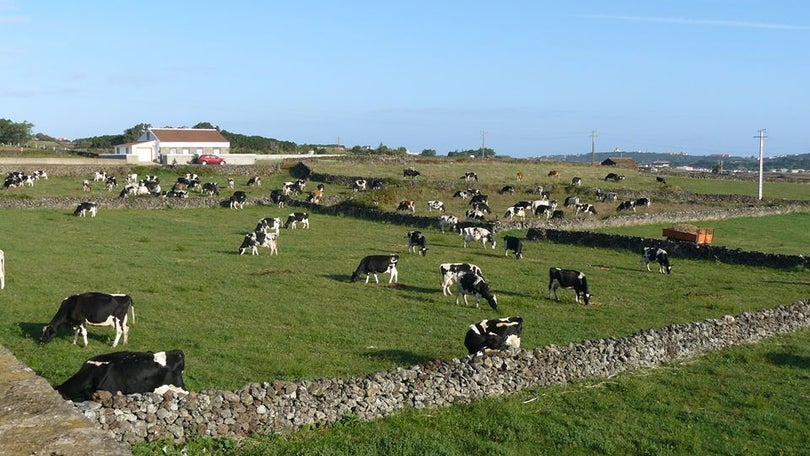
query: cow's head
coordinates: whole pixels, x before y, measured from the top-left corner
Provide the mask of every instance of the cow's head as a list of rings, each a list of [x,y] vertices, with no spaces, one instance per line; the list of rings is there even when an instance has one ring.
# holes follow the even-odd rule
[[[43,344],[47,343],[56,336],[57,333],[56,328],[49,324],[43,327],[42,334],[39,342]]]

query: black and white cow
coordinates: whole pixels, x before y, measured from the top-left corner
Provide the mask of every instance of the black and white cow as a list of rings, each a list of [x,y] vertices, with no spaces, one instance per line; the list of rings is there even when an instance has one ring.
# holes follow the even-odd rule
[[[443,202],[438,200],[431,200],[427,202],[427,204],[429,212],[433,210],[434,209],[438,210],[441,212],[445,212],[445,206]]]
[[[99,181],[103,182],[106,181],[107,177],[107,173],[103,171],[95,171],[93,181]]]
[[[580,203],[580,201],[579,197],[575,196],[569,196],[571,197],[567,197],[564,201],[564,205],[563,206],[567,208],[570,207],[575,206]]]
[[[551,219],[563,219],[565,214],[563,210],[554,210],[551,214],[550,220]]]
[[[612,202],[617,200],[618,196],[618,194],[614,192],[608,192],[603,195],[602,200],[604,202]]]
[[[412,179],[414,179],[419,176],[421,175],[421,173],[411,167],[410,167],[403,170],[403,179],[409,177]]]
[[[247,186],[252,187],[252,186],[261,187],[261,177],[259,176],[253,176],[249,178],[247,182]]]
[[[482,211],[477,209],[470,209],[465,212],[465,215],[466,219],[471,220],[483,220],[486,218],[486,214]]]
[[[498,192],[499,194],[503,194],[507,193],[512,194],[516,191],[515,190],[514,186],[510,185],[504,185]]]
[[[661,184],[666,185],[666,180],[664,177],[660,176],[656,176],[656,181]]]
[[[487,242],[491,243],[491,248],[494,249],[496,245],[496,242],[490,230],[476,226],[471,227],[462,228],[461,234],[463,238],[463,246],[466,248],[470,242],[481,242],[482,246],[485,247]]]
[[[664,273],[671,274],[671,267],[667,251],[663,249],[655,247],[644,247],[641,256],[641,265],[642,271],[646,265],[647,271],[650,271],[650,263],[655,261],[659,264],[659,273]]]
[[[75,330],[73,344],[76,344],[79,333],[82,334],[85,348],[88,344],[87,331],[86,325],[99,326],[113,326],[116,333],[112,346],[116,347],[122,336],[124,345],[128,340],[128,314],[131,309],[133,324],[135,319],[134,308],[131,297],[125,294],[111,294],[99,292],[88,292],[70,296],[62,301],[57,312],[50,322],[44,326],[40,342],[47,343],[64,327],[71,327]]]
[[[497,297],[491,291],[488,284],[483,278],[476,274],[471,272],[467,272],[458,276],[456,304],[459,305],[459,297],[463,297],[464,305],[468,306],[467,295],[473,295],[476,297],[475,306],[477,309],[481,298],[486,300],[492,309],[497,310]]]
[[[467,191],[459,190],[460,191],[456,191],[453,195],[454,198],[466,199],[467,198],[470,196],[468,192]]]
[[[251,255],[258,255],[258,247],[259,245],[256,231],[245,234],[243,240],[238,249],[239,255],[243,255],[249,248],[251,251]]]
[[[488,195],[487,195],[479,193],[478,194],[472,195],[472,196],[469,203],[471,206],[482,203],[484,204],[488,204]]]
[[[586,203],[582,203],[580,204],[576,204],[575,207],[575,215],[577,215],[581,213],[588,214],[594,214],[594,215],[598,214],[596,208],[591,204]]]
[[[354,181],[352,188],[354,192],[365,191],[367,188],[367,181],[364,179],[358,179]]]
[[[634,213],[636,209],[636,205],[635,201],[631,200],[627,200],[620,203],[616,210],[619,211],[628,210],[632,210]]]
[[[285,229],[295,229],[297,224],[297,223],[301,223],[302,227],[308,229],[310,228],[309,222],[309,218],[308,213],[299,212],[295,212],[288,215],[287,219],[284,226]]]
[[[505,211],[504,217],[510,220],[514,217],[518,217],[525,220],[525,208],[521,207],[511,206]]]
[[[564,269],[553,267],[549,269],[549,293],[548,298],[552,300],[552,292],[558,302],[560,299],[557,292],[557,288],[574,289],[575,293],[575,302],[579,303],[580,295],[582,295],[585,305],[589,304],[590,294],[585,274],[576,270]]]
[[[219,196],[219,193],[218,184],[214,182],[209,182],[202,185],[202,193],[208,194],[210,196]]]
[[[439,217],[439,225],[442,232],[444,232],[445,227],[450,227],[451,230],[456,231],[459,223],[458,217],[451,215],[443,215]]]
[[[87,213],[90,213],[91,217],[95,217],[97,213],[98,207],[98,202],[92,202],[86,201],[79,204],[76,208],[73,214],[75,216],[85,217]]]
[[[115,176],[108,176],[105,182],[105,186],[107,190],[107,191],[111,191],[112,189],[117,187],[117,180]]]
[[[453,283],[457,282],[459,275],[469,272],[484,278],[480,268],[476,265],[469,263],[441,263],[439,269],[441,276],[441,283],[443,295],[450,295],[453,293],[450,289]]]
[[[408,211],[415,212],[415,201],[411,200],[404,200],[399,202],[397,209],[399,211]]]
[[[557,201],[551,201],[544,204],[539,204],[535,205],[533,202],[533,213],[537,216],[545,215],[548,220],[555,210],[557,206]]]
[[[465,338],[464,344],[470,355],[483,351],[486,353],[493,350],[503,350],[509,347],[519,348],[522,331],[523,318],[516,316],[511,317],[483,320],[476,324],[472,324],[468,327]]]
[[[648,207],[652,204],[650,198],[644,197],[642,197],[635,200],[635,205],[636,207],[641,206]]]
[[[426,246],[426,239],[422,232],[414,230],[415,231],[408,231],[406,235],[408,239],[408,248],[409,252],[417,253],[417,252],[423,256],[426,255],[427,251],[429,250]]]
[[[381,179],[372,179],[370,182],[369,187],[370,185],[371,190],[382,190],[383,188],[383,180]]]
[[[573,177],[571,181],[571,185],[574,186],[581,186],[582,181],[581,177]]]
[[[504,236],[505,248],[505,256],[508,256],[509,252],[512,251],[514,252],[516,259],[521,259],[523,256],[522,252],[523,246],[522,240],[516,237],[510,236]]]
[[[464,173],[464,175],[460,177],[460,179],[464,179],[467,183],[471,180],[476,181],[477,183],[478,179],[477,173],[470,171]]]
[[[617,182],[621,181],[625,179],[625,176],[616,174],[611,172],[606,175],[604,179],[605,181],[612,180],[615,182]]]
[[[283,208],[287,204],[288,204],[293,200],[289,196],[284,193],[283,190],[276,189],[271,191],[270,196],[270,201],[275,204],[277,204],[279,208]]]
[[[184,353],[180,350],[157,352],[117,352],[98,355],[87,360],[75,374],[55,388],[65,399],[80,402],[92,399],[95,392],[101,390],[116,394],[154,393],[163,394],[168,391],[186,394],[185,387],[182,377],[185,365]]]
[[[242,209],[248,198],[246,193],[243,191],[235,191],[228,200],[230,208],[234,209],[239,208],[237,209]]]
[[[398,273],[396,266],[400,255],[394,254],[389,255],[370,255],[363,258],[352,275],[350,281],[355,282],[360,278],[361,274],[366,274],[366,279],[365,283],[369,283],[369,278],[373,275],[376,283],[379,283],[377,274],[382,273],[390,273],[389,283],[397,283],[398,279]]]
[[[278,217],[264,217],[258,221],[256,228],[253,230],[256,231],[274,232],[277,234],[279,233],[281,225],[281,219]]]

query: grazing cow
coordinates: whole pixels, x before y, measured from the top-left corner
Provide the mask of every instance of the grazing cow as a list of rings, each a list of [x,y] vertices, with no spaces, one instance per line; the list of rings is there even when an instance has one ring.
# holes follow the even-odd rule
[[[528,209],[531,210],[532,204],[530,201],[521,200],[513,204],[513,207],[518,208]]]
[[[228,179],[227,177],[227,188],[230,189],[234,189],[234,186],[235,182],[233,178],[229,177]]]
[[[365,283],[369,283],[369,278],[373,275],[376,283],[379,283],[377,273],[390,273],[389,283],[397,283],[398,279],[398,273],[396,266],[400,256],[394,253],[389,255],[371,255],[363,258],[356,269],[353,273],[350,280],[352,282],[356,282],[362,273],[367,275]]]
[[[604,181],[612,180],[615,182],[623,181],[625,178],[625,176],[616,174],[617,173],[609,173],[605,176]]]
[[[557,292],[557,288],[574,289],[575,293],[575,302],[579,304],[580,295],[582,295],[585,305],[589,304],[590,294],[585,274],[578,271],[567,269],[562,269],[553,267],[549,269],[549,293],[548,298],[552,300],[552,292],[558,302],[560,299]]]
[[[541,199],[539,200],[535,200],[531,202],[531,210],[537,215],[539,215],[546,212],[544,210],[538,214],[537,209],[542,206],[546,206],[546,207],[549,212],[555,210],[559,203],[555,200],[548,201],[547,199]]]
[[[567,197],[564,201],[564,207],[568,208],[574,206],[581,203],[577,196],[569,196],[571,197]]]
[[[562,210],[554,210],[551,215],[550,219],[564,219],[564,211]]]
[[[465,338],[464,344],[470,355],[483,351],[487,353],[494,350],[503,350],[509,347],[519,348],[522,331],[523,318],[516,316],[510,317],[484,320],[476,324],[471,324],[468,328]]]
[[[643,197],[636,200],[635,201],[635,206],[641,206],[648,207],[651,205],[651,201],[648,197]]]
[[[417,253],[417,252],[423,256],[426,255],[427,251],[429,250],[426,246],[426,241],[425,237],[421,231],[408,231],[406,236],[408,239],[408,246],[409,252]]]
[[[470,205],[481,204],[488,204],[488,196],[484,194],[477,194],[473,195],[469,203]]]
[[[555,211],[556,206],[556,202],[553,204],[549,204],[539,205],[534,208],[534,215],[539,216],[545,214],[548,220]]]
[[[85,217],[88,212],[90,213],[91,217],[95,217],[97,213],[98,207],[98,203],[85,201],[79,204],[76,208],[73,214],[75,216]]]
[[[371,180],[370,185],[371,190],[382,190],[383,188],[383,180],[381,179],[375,179]]]
[[[296,224],[300,222],[303,228],[308,229],[310,228],[309,223],[309,218],[308,213],[299,212],[295,212],[288,215],[287,219],[284,226],[285,229],[296,229]]]
[[[5,264],[4,251],[0,249],[0,289],[4,289],[5,287]]]
[[[505,248],[505,256],[508,256],[510,250],[514,252],[516,259],[521,259],[523,256],[522,252],[523,246],[521,239],[511,236],[504,236]]]
[[[239,255],[243,255],[247,249],[251,249],[251,255],[258,255],[258,247],[259,245],[256,232],[255,230],[254,232],[246,233],[240,246],[238,250]]]
[[[108,176],[105,182],[105,184],[107,191],[111,191],[112,189],[117,187],[117,180],[115,176]]]
[[[408,211],[415,212],[415,201],[411,200],[404,200],[399,202],[397,209],[399,211]]]
[[[581,177],[573,177],[571,181],[571,185],[574,186],[581,186],[582,181]]]
[[[124,345],[128,340],[128,314],[131,308],[133,324],[135,319],[134,308],[131,297],[124,294],[110,294],[99,292],[87,292],[80,294],[73,295],[63,300],[57,312],[50,322],[44,326],[40,342],[47,343],[64,327],[69,326],[74,329],[74,335],[73,344],[76,344],[79,333],[83,336],[84,346],[88,346],[87,330],[86,325],[101,326],[111,325],[117,333],[111,347],[116,347],[122,336]]]
[[[64,399],[79,402],[91,400],[95,392],[100,390],[107,391],[114,395],[120,394],[151,393],[164,394],[168,391],[187,394],[182,376],[185,367],[184,353],[180,350],[157,352],[116,352],[97,355],[87,360],[77,372],[67,380],[55,388]]]
[[[107,180],[107,176],[106,172],[100,171],[95,171],[93,181],[99,181],[103,182]]]
[[[552,170],[548,172],[548,177],[553,177],[551,178],[557,177],[560,175],[560,171],[558,170]]]
[[[657,176],[656,179],[657,182],[661,184],[666,185],[666,181],[664,177],[660,176]]]
[[[445,227],[450,227],[452,231],[456,231],[459,221],[458,217],[451,215],[442,215],[439,219],[439,225],[442,232],[444,232]]]
[[[475,209],[470,209],[465,212],[465,217],[469,220],[484,220],[486,216],[486,215],[483,211]]]
[[[524,176],[522,172],[517,172],[516,177],[517,181],[522,182],[524,178]]]
[[[271,191],[270,195],[270,199],[272,203],[277,204],[279,208],[282,208],[291,201],[291,198],[287,195],[281,190],[276,189]]]
[[[512,206],[507,209],[503,217],[510,220],[516,216],[522,219],[525,219],[525,209],[522,207],[518,207]]]
[[[465,180],[465,182],[469,182],[471,180],[476,181],[477,183],[478,179],[477,173],[470,171],[469,171],[459,178]]]
[[[237,209],[242,209],[244,205],[247,201],[247,194],[243,191],[235,191],[229,199],[229,204],[230,208],[234,209],[239,208]]]
[[[274,232],[278,234],[280,231],[281,223],[281,219],[278,217],[264,217],[258,221],[255,231]]]
[[[206,193],[210,196],[219,196],[218,184],[214,182],[209,182],[202,185],[202,193]]]
[[[431,200],[427,202],[428,209],[430,213],[433,209],[439,210],[441,212],[445,212],[445,206],[443,202],[438,200]]]
[[[618,197],[617,193],[613,192],[608,192],[606,193],[605,193],[602,199],[603,202],[609,202],[616,201]]]
[[[414,179],[419,176],[420,176],[420,172],[410,167],[403,170],[403,179],[409,177],[412,179]]]
[[[595,207],[591,204],[584,203],[582,204],[576,204],[575,207],[575,215],[582,213],[588,214],[592,214],[596,215],[597,211]]]
[[[48,180],[48,175],[46,171],[44,170],[35,170],[33,173],[33,177],[38,180],[43,179]]]
[[[491,243],[491,248],[494,249],[496,245],[496,242],[492,234],[488,229],[476,226],[463,228],[461,234],[463,237],[463,247],[467,247],[469,242],[481,242],[482,246],[485,247],[487,242]]]
[[[364,179],[358,179],[354,181],[352,188],[354,192],[365,191],[367,188],[367,181]]]
[[[253,176],[251,177],[250,177],[247,183],[247,186],[252,187],[252,186],[261,187],[261,177],[259,176]]]
[[[463,297],[464,305],[468,306],[467,295],[475,295],[476,298],[475,307],[478,308],[480,299],[484,298],[488,303],[492,309],[497,311],[497,297],[491,291],[488,284],[483,278],[476,274],[471,272],[466,272],[458,276],[456,304],[459,305],[459,297]]]
[[[454,282],[458,280],[458,275],[469,272],[477,275],[483,278],[483,274],[478,266],[470,263],[441,263],[439,269],[441,276],[441,283],[443,295],[451,295],[452,293],[450,287]]]
[[[499,194],[503,194],[508,193],[512,194],[516,191],[515,190],[514,186],[510,185],[504,185],[498,192]]]
[[[470,196],[468,192],[466,191],[459,190],[454,193],[453,197],[456,198],[466,199],[467,198]]]
[[[669,260],[667,251],[663,249],[654,247],[644,247],[641,256],[641,265],[642,271],[646,265],[647,272],[651,270],[649,264],[655,260],[659,266],[659,273],[664,273],[671,274],[671,266]]]
[[[162,193],[161,196],[164,198],[179,198],[181,199],[188,198],[188,192],[184,190],[178,190],[172,189],[174,190],[167,191]]]
[[[619,204],[618,208],[617,206],[617,211],[628,210],[632,210],[634,213],[636,209],[636,205],[635,201],[631,200],[626,200]]]

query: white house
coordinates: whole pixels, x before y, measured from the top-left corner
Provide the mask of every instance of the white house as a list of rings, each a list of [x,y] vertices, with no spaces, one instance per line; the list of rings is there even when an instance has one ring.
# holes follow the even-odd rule
[[[217,129],[167,128],[149,128],[143,132],[136,142],[123,144],[114,146],[114,155],[127,157],[128,161],[145,162],[151,162],[157,160],[163,163],[189,163],[195,155],[208,154],[222,155],[230,153],[230,143]]]

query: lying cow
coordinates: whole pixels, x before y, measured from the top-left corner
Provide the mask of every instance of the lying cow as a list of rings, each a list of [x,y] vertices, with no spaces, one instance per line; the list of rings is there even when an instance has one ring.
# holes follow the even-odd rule
[[[428,248],[426,248],[426,239],[421,231],[410,231],[405,235],[408,239],[408,248],[409,252],[417,253],[417,252],[423,256],[427,254]]]
[[[557,292],[557,288],[574,289],[575,293],[575,302],[579,303],[580,295],[583,295],[584,304],[589,304],[590,295],[585,274],[578,271],[567,269],[562,269],[553,267],[549,269],[549,293],[548,298],[551,299],[553,293],[557,301],[561,301]]]
[[[441,283],[443,295],[451,295],[452,293],[449,287],[455,282],[457,282],[459,275],[469,272],[477,275],[483,279],[483,275],[480,268],[476,265],[469,263],[441,263],[439,269],[441,276]]]
[[[56,314],[48,324],[44,326],[40,342],[47,343],[64,327],[72,327],[74,331],[73,345],[77,344],[78,333],[82,334],[85,348],[88,344],[87,331],[86,325],[101,326],[113,326],[116,335],[111,347],[116,347],[123,335],[123,344],[127,344],[129,328],[127,324],[129,311],[131,310],[133,323],[135,319],[134,308],[131,297],[124,294],[110,294],[99,292],[88,292],[80,294],[73,295],[63,300]]]
[[[647,271],[650,271],[650,262],[656,261],[659,266],[659,273],[664,273],[671,274],[671,266],[669,260],[667,251],[663,249],[654,247],[644,247],[641,256],[641,265],[642,271],[646,265]]]
[[[523,244],[520,238],[510,236],[504,236],[505,248],[505,256],[508,256],[510,250],[514,252],[516,259],[520,259],[524,256],[522,254]]]
[[[365,283],[369,283],[369,278],[373,275],[376,283],[379,283],[377,274],[382,273],[390,273],[389,284],[398,282],[398,273],[396,266],[400,255],[394,254],[389,255],[371,255],[363,258],[352,275],[350,281],[354,282],[358,280],[361,274],[366,274],[366,279]]]
[[[476,324],[472,324],[468,327],[464,343],[470,355],[483,351],[486,353],[493,350],[501,350],[511,347],[519,348],[523,321],[521,317],[512,317],[484,320]]]
[[[116,394],[154,393],[163,394],[168,391],[186,393],[182,376],[184,369],[184,353],[180,350],[157,352],[118,352],[96,355],[85,362],[78,372],[55,388],[64,399],[79,402],[92,399],[95,392],[101,390]]]
[[[97,213],[98,207],[98,203],[85,201],[79,204],[76,208],[73,214],[75,216],[85,217],[87,213],[90,213],[91,217],[95,217]]]
[[[458,276],[456,305],[459,305],[459,297],[463,297],[464,305],[468,306],[467,295],[475,295],[476,299],[475,304],[475,308],[479,307],[480,298],[484,298],[489,304],[491,308],[497,311],[497,297],[491,291],[488,284],[483,278],[476,274],[471,272],[467,272]]]

